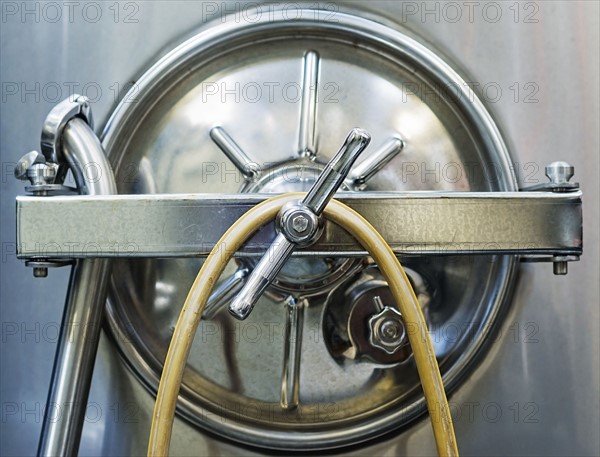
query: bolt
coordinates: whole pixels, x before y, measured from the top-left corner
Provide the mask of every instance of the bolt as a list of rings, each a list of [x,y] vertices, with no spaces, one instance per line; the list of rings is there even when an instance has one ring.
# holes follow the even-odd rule
[[[545,171],[546,175],[550,180],[554,184],[566,184],[573,177],[574,173],[574,167],[568,163],[562,161],[558,161],[550,164],[545,167]]]
[[[554,261],[553,264],[553,271],[554,275],[567,275],[568,273],[568,262],[566,261]]]
[[[298,233],[303,233],[307,230],[309,223],[308,219],[303,215],[296,215],[292,220],[292,226],[294,230]]]
[[[53,182],[56,176],[56,167],[45,163],[40,163],[34,164],[27,170],[27,177],[30,181],[32,186],[39,186],[47,184]]]
[[[44,267],[34,267],[33,270],[33,276],[36,278],[44,278],[48,276],[48,268]]]

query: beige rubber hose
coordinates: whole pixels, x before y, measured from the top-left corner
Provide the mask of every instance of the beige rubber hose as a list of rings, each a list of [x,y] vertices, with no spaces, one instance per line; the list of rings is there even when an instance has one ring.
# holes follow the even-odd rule
[[[301,199],[305,194],[292,193],[271,198],[249,210],[229,228],[210,253],[197,276],[188,294],[172,337],[161,377],[154,410],[147,455],[155,457],[168,455],[177,400],[189,352],[206,303],[213,288],[231,257],[256,230],[275,218],[283,204]],[[360,215],[342,203],[332,200],[325,209],[324,216],[345,229],[367,250],[379,267],[387,282],[404,320],[429,411],[437,449],[439,456],[459,456],[450,413],[434,350],[420,306],[408,279],[396,256],[378,232]]]

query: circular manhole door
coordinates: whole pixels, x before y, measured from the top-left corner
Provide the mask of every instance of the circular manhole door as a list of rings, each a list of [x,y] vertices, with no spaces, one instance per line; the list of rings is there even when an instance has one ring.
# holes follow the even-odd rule
[[[115,110],[102,139],[115,169],[120,193],[197,193],[282,192],[308,189],[322,165],[332,157],[350,129],[358,126],[370,132],[373,141],[356,166],[364,172],[345,187],[352,192],[440,190],[447,191],[517,191],[506,147],[488,112],[462,79],[439,55],[402,31],[356,15],[299,9],[290,21],[290,11],[274,11],[254,22],[238,22],[234,17],[208,27],[163,57],[139,79],[134,89]],[[370,345],[368,321],[378,310],[373,299],[390,300],[385,282],[369,259],[333,257],[294,258],[245,322],[237,322],[224,310],[203,321],[196,336],[180,394],[178,413],[205,429],[240,442],[263,447],[300,450],[331,448],[362,442],[407,424],[426,411],[410,347],[395,352]],[[507,256],[416,256],[403,259],[426,315],[446,386],[454,389],[473,366],[506,306],[515,271],[515,259]],[[108,309],[109,323],[122,353],[143,384],[155,393],[174,324],[203,259],[118,260],[114,265]],[[290,379],[284,379],[288,296],[306,299],[301,337],[298,376],[290,394]],[[253,266],[253,260],[234,260],[222,278]],[[398,328],[381,328],[390,337],[399,337]]]

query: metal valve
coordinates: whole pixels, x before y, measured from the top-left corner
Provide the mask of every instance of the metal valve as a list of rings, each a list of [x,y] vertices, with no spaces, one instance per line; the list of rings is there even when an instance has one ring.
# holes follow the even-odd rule
[[[399,351],[402,347],[408,343],[408,339],[406,330],[402,316],[399,311],[389,306],[385,306],[378,295],[374,299],[375,304],[380,311],[369,319],[369,342],[375,348],[381,349],[388,354],[392,355]]]
[[[258,299],[277,275],[297,247],[310,245],[317,239],[320,233],[319,217],[335,193],[347,177],[354,162],[370,142],[370,135],[362,129],[356,128],[350,132],[341,148],[327,164],[318,178],[303,200],[296,204],[282,208],[277,219],[280,232],[256,266],[243,288],[229,306],[230,313],[240,320],[247,318]]]

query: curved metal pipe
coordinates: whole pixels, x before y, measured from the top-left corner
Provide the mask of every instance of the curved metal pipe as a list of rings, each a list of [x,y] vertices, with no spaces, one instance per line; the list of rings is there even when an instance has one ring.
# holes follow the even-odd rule
[[[38,456],[77,456],[99,340],[110,269],[110,261],[106,259],[79,260],[72,268],[50,387],[45,412],[38,452]],[[72,171],[81,194],[94,195],[108,195],[118,193],[112,168],[96,135],[84,120],[74,117],[64,128],[61,143],[62,152]]]

